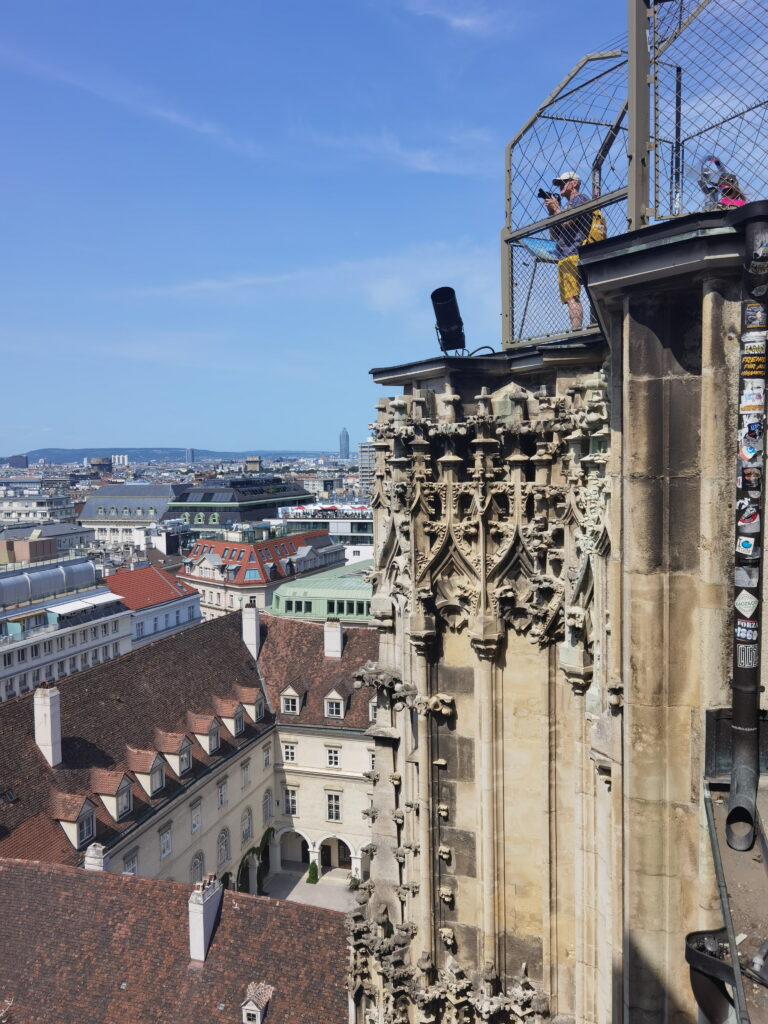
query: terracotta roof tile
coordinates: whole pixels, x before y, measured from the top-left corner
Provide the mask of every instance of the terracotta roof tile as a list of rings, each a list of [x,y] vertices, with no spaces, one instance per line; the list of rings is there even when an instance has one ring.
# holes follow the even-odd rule
[[[89,785],[93,793],[101,795],[107,795],[114,796],[120,787],[124,779],[128,778],[124,772],[120,771],[110,771],[98,768],[91,768],[89,775]]]
[[[192,886],[28,861],[0,860],[0,901],[5,919],[17,926],[0,928],[0,997],[13,1000],[12,1020],[21,1024],[55,1022],[59,1024],[179,1024],[231,1024],[241,1019],[240,1008],[253,981],[273,990],[265,1019],[272,1024],[346,1024],[348,1017],[345,976],[346,950],[343,914],[275,899],[224,892],[220,916],[205,962],[189,966],[188,902]]]
[[[138,569],[119,569],[105,579],[105,583],[114,594],[122,599],[124,605],[132,610],[139,610],[177,600],[181,598],[194,595],[196,591],[181,580],[154,566]]]
[[[238,699],[214,697],[212,703],[217,715],[225,717],[233,717],[238,709],[242,706],[242,702]]]
[[[50,808],[53,816],[56,820],[71,822],[76,821],[82,811],[87,799],[81,794],[75,794],[63,793],[55,790],[50,793]]]
[[[185,732],[166,732],[156,729],[154,733],[154,748],[161,753],[178,754],[183,743],[187,737]]]
[[[128,767],[131,771],[145,774],[150,772],[155,761],[158,757],[158,751],[153,749],[139,749],[126,745],[126,751],[125,760]]]
[[[210,715],[196,714],[188,712],[186,716],[186,720],[189,730],[194,733],[199,735],[203,734],[207,734],[214,722],[218,722],[217,715]]]

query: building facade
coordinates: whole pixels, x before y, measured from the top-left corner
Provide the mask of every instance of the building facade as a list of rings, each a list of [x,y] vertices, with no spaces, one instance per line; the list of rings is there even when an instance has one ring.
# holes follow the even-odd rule
[[[131,612],[132,648],[135,649],[186,629],[200,622],[201,618],[199,593],[189,585],[155,566],[137,568],[122,568],[106,577],[105,582],[107,586]]]
[[[343,622],[370,623],[372,587],[367,577],[372,565],[372,560],[350,564],[280,584],[273,593],[270,608],[271,615],[284,615],[324,621],[331,616]]]
[[[47,523],[51,522],[70,523],[75,522],[75,507],[68,495],[52,494],[30,489],[5,487],[0,490],[0,520],[4,524]]]
[[[252,600],[262,609],[270,605],[274,589],[287,579],[339,566],[344,563],[344,552],[341,544],[335,544],[326,532],[317,530],[249,544],[234,541],[200,540],[192,548],[181,575],[184,581],[200,592],[202,618],[209,619],[227,614]]]
[[[336,543],[343,544],[347,563],[370,559],[373,551],[373,514],[370,507],[362,505],[334,504],[312,504],[283,510],[280,520],[274,521],[288,532],[299,532],[307,530],[326,530]]]
[[[121,656],[131,650],[131,631],[130,612],[108,588],[97,585],[94,564],[85,559],[69,559],[58,564],[30,565],[0,574],[0,701],[7,701],[16,696]]]
[[[476,358],[445,357],[374,371],[375,379],[402,392],[379,403],[376,431],[374,613],[381,633],[378,661],[360,675],[379,699],[370,898],[353,924],[351,985],[358,1021],[567,1020],[605,1024],[619,1020],[695,1020],[697,1014],[686,958],[687,935],[722,925],[704,798],[712,714],[729,721],[731,699],[734,461],[738,435],[741,268],[745,259],[745,222],[765,213],[759,203],[751,212],[697,214],[598,244],[581,259],[602,329]]]

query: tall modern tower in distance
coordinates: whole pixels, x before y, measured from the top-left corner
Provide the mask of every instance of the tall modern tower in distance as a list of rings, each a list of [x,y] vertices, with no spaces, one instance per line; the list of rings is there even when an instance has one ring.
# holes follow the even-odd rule
[[[339,455],[341,459],[345,460],[349,458],[349,434],[345,426],[343,427],[339,437]]]

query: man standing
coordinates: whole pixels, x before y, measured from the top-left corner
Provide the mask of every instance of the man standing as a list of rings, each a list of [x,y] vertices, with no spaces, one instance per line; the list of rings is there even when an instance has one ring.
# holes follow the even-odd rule
[[[572,330],[581,329],[583,321],[583,309],[580,297],[581,281],[578,263],[578,250],[589,234],[592,220],[592,213],[585,213],[561,222],[550,229],[551,235],[556,244],[556,255],[558,263],[558,282],[561,301],[566,305]],[[553,185],[559,188],[560,194],[566,201],[565,209],[574,208],[588,201],[588,197],[580,192],[581,178],[575,173],[568,170],[553,180]],[[555,195],[545,200],[545,205],[549,214],[555,214],[561,211],[560,203]]]

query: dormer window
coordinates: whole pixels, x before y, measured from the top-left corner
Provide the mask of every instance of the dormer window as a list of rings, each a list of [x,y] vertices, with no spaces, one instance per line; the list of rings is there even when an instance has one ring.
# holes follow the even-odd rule
[[[259,701],[256,705],[256,721],[262,721],[264,717],[264,705],[263,701]]]
[[[343,703],[341,699],[327,698],[325,701],[325,716],[331,718],[336,718],[341,719],[343,716]]]
[[[116,796],[117,800],[116,807],[118,820],[130,813],[132,809],[132,789],[130,781],[126,779],[119,788]]]
[[[244,714],[241,708],[236,713],[234,719],[234,735],[239,736],[243,734],[245,726]]]
[[[283,696],[281,702],[282,712],[285,714],[289,714],[298,715],[298,698],[295,696]]]
[[[179,754],[179,771],[181,775],[191,770],[192,766],[192,761],[191,746],[187,740],[181,748]]]
[[[78,848],[92,840],[95,834],[95,814],[92,809],[88,809],[77,819],[77,838]]]
[[[153,766],[150,775],[150,795],[153,796],[161,792],[164,787],[165,779],[164,769],[162,763],[158,763]]]
[[[209,751],[211,753],[218,751],[220,744],[219,729],[218,725],[215,721],[211,726],[208,733]]]

